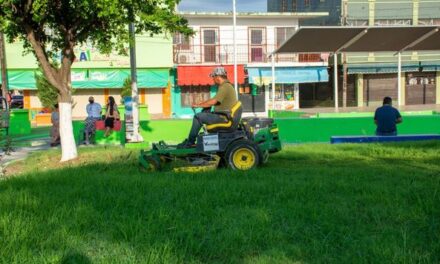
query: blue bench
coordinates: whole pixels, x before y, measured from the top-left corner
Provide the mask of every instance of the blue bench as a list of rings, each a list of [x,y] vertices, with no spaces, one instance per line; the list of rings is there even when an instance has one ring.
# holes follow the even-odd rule
[[[331,144],[352,143],[367,143],[390,142],[394,142],[415,141],[436,140],[440,140],[440,134],[417,134],[413,135],[409,135],[387,136],[331,136]]]

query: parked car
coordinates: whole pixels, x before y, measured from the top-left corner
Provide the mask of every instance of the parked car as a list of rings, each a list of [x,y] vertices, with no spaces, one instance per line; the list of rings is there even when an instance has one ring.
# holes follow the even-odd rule
[[[21,95],[13,95],[11,99],[10,108],[16,108],[23,109],[24,105],[24,97]]]

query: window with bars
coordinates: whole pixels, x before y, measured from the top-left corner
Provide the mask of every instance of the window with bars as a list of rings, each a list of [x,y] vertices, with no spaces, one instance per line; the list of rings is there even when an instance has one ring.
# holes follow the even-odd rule
[[[191,107],[193,104],[203,102],[210,99],[210,86],[184,86],[182,87],[181,88],[181,103],[182,107]]]
[[[305,8],[309,8],[311,5],[311,1],[309,0],[304,0],[304,6]]]
[[[202,31],[203,54],[203,61],[206,62],[215,62],[217,61],[219,49],[218,44],[218,29],[216,28],[203,28]]]
[[[265,28],[249,28],[249,51],[250,62],[263,62],[265,61],[266,53],[266,33]]]
[[[180,33],[177,33],[173,35],[173,45],[177,46],[179,50],[190,50],[191,48],[190,42],[190,38],[185,36],[184,35]]]
[[[279,27],[277,28],[276,29],[276,42],[277,48],[285,41],[286,41],[288,37],[289,37],[294,34],[295,28],[293,27]]]

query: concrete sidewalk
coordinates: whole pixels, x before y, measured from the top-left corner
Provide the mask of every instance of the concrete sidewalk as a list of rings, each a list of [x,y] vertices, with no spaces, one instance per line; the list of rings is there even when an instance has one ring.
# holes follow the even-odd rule
[[[12,147],[13,151],[8,155],[4,155],[4,152],[2,148],[0,151],[0,155],[4,157],[1,159],[0,164],[8,166],[7,165],[13,162],[25,159],[30,153],[38,151],[46,150],[51,148],[50,145],[50,139],[48,138],[46,139],[33,140],[29,142],[28,146],[24,147]]]

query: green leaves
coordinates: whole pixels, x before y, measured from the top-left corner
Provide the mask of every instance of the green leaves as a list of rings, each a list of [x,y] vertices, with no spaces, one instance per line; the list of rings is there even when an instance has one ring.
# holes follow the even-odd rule
[[[45,77],[43,73],[41,67],[38,72],[35,73],[36,84],[37,88],[37,95],[43,106],[43,107],[53,109],[54,105],[58,102],[58,96],[59,94],[57,88],[50,84],[48,80]]]
[[[30,29],[34,34],[36,39],[46,52],[53,51],[61,51],[69,47],[83,44],[87,41],[91,42],[105,54],[115,49],[122,51],[128,42],[128,23],[135,22],[136,34],[157,34],[167,32],[180,32],[186,35],[192,35],[192,31],[187,25],[187,21],[175,13],[175,5],[180,1],[176,0],[90,0],[72,1],[50,0],[0,0],[0,26],[7,36],[9,41],[19,38],[25,41],[25,47],[30,48],[27,37]]]

